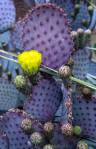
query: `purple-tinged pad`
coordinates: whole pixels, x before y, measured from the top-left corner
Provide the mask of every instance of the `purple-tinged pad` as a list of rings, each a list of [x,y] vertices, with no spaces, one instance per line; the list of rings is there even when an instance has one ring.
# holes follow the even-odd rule
[[[72,20],[71,15],[71,14],[74,10],[74,5],[73,0],[50,0],[50,2],[55,4],[60,7],[64,9],[68,15],[68,18]]]
[[[62,99],[62,92],[60,87],[54,79],[44,79],[40,81],[39,81],[37,85],[33,86],[32,90],[32,94],[30,96],[25,102],[24,106],[24,110],[29,113],[37,119],[39,119],[41,121],[48,121],[53,119],[56,112],[59,106]]]
[[[8,135],[10,149],[34,149],[33,144],[31,147],[28,143],[29,139],[29,136],[25,133],[24,132],[21,126],[22,121],[27,118],[28,118],[33,121],[34,121],[32,126],[34,126],[32,127],[36,130],[34,131],[41,131],[43,127],[42,126],[38,121],[36,121],[29,115],[25,112],[21,110],[16,109],[12,109],[10,110],[6,113],[3,116],[3,120],[2,118],[3,124],[3,130],[5,134],[6,132],[7,137]]]
[[[89,100],[85,99],[83,96],[78,93],[74,93],[76,94],[73,94],[73,119],[74,117],[73,121],[74,125],[78,125],[81,126],[82,130],[82,135],[84,138],[84,136],[88,138],[96,140],[96,95],[95,95]]]
[[[11,108],[15,108],[22,105],[26,97],[21,93],[17,90],[13,83],[2,77],[0,79],[0,111],[6,111],[10,109]]]
[[[9,149],[9,142],[7,137],[6,134],[4,134],[0,133],[0,149]]]
[[[22,45],[21,42],[22,44],[22,39],[24,27],[25,23],[23,21],[23,24],[20,20],[16,23],[15,28],[11,33],[13,33],[11,35],[11,39],[12,41],[11,42],[13,43],[14,49],[18,49],[21,50],[22,49]],[[14,44],[13,42],[14,40]]]
[[[14,4],[12,0],[1,0],[0,3],[0,32],[4,32],[4,31],[9,29],[13,27],[14,26],[16,14]]]
[[[88,74],[89,73],[93,75],[96,76],[96,62],[94,62],[90,61],[89,68]]]
[[[70,30],[69,23],[67,20],[66,15],[63,9],[61,9],[52,4],[43,4],[36,7],[29,12],[24,19],[23,19],[18,23],[17,23],[12,35],[13,42],[15,47],[17,47],[22,50],[26,50],[35,49],[42,53],[43,55],[43,64],[52,68],[58,69],[60,66],[66,63],[68,59],[71,54],[73,47],[73,43],[72,39],[70,35]],[[15,38],[14,37],[14,36],[18,38],[17,39]],[[20,47],[17,46],[20,45]],[[16,42],[18,41],[19,43]]]
[[[73,29],[74,30],[78,30],[76,29],[81,28],[86,29],[86,27],[84,27],[84,25],[82,23],[83,20],[87,21],[89,25],[90,21],[90,15],[88,11],[88,7],[86,3],[82,2],[80,6],[80,10],[78,14],[77,15],[72,27]]]
[[[85,79],[86,78],[86,74],[88,73],[90,61],[90,51],[87,51],[89,50],[85,48],[83,49],[79,49],[74,53],[73,57],[74,61],[73,70],[73,75],[78,78],[81,79]]]

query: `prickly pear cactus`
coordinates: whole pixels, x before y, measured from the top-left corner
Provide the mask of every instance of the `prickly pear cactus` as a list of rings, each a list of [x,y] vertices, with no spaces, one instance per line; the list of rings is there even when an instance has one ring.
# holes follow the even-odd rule
[[[11,108],[15,108],[23,104],[23,102],[25,98],[25,96],[17,90],[13,83],[4,78],[0,78],[0,110],[1,112],[9,110]]]
[[[62,99],[62,93],[60,87],[55,81],[55,80],[51,78],[52,79],[45,79],[41,80],[36,84],[38,85],[33,86],[32,91],[32,95],[30,95],[29,99],[26,100],[24,106],[24,110],[34,116],[35,118],[40,120],[41,121],[46,121],[51,120],[53,119],[56,112],[59,106]]]
[[[35,49],[42,53],[43,55],[43,64],[52,68],[58,68],[63,64],[65,64],[69,57],[71,53],[73,48],[73,44],[72,39],[70,35],[70,31],[69,24],[66,18],[66,15],[64,11],[51,4],[44,4],[34,8],[34,9],[30,11],[26,17],[16,24],[15,30],[13,32],[12,37],[14,44],[15,47],[17,47],[22,50],[26,50]]]
[[[80,1],[68,0],[50,0],[50,2],[55,4],[60,7],[66,10],[67,15],[68,13],[68,18],[70,19],[72,27],[73,30],[77,30],[80,27],[84,29],[85,29],[89,28],[90,25],[90,30],[92,28],[93,28],[94,23],[96,22],[95,19],[96,21],[95,17],[95,13],[93,14],[95,8],[94,8],[93,4],[87,1],[83,1],[79,0]],[[91,21],[92,19],[92,23]],[[90,24],[91,22],[91,26]]]
[[[74,61],[73,72],[74,76],[79,78],[80,79],[85,79],[86,77],[87,71],[88,73],[89,65],[89,52],[87,48],[83,48],[85,49],[80,49],[75,53],[73,57]]]
[[[38,123],[38,121],[34,121],[34,123],[32,117],[28,115],[28,114],[23,111],[15,109],[13,109],[3,115],[2,122],[3,120],[3,128],[2,128],[5,133],[7,134],[9,141],[9,145],[10,149],[19,149],[17,148],[26,149],[34,149],[34,147],[32,144],[31,147],[28,143],[29,137],[29,135],[24,132],[21,126],[23,120],[27,118],[31,120],[32,120],[33,124],[32,122],[33,125],[32,125],[36,132],[37,131],[41,131],[42,129],[41,124]]]
[[[89,30],[85,30],[85,31],[82,29],[78,29],[77,32],[74,32],[73,30],[72,35],[73,36],[75,43],[75,48],[76,50],[73,55],[74,63],[73,68],[72,72],[73,70],[73,75],[78,78],[81,79],[86,79],[86,74],[88,73],[90,61],[91,52],[90,51],[90,50],[86,47],[90,45],[91,31]]]
[[[12,0],[2,0],[4,1],[0,1],[0,32],[4,32],[4,31],[9,29],[13,27],[15,22],[15,18],[16,16],[14,4]]]
[[[73,110],[74,124],[81,126],[81,127],[83,131],[82,130],[82,135],[87,137],[91,139],[96,139],[96,127],[95,123],[96,119],[96,110],[95,106],[96,102],[96,97],[93,93],[93,95],[89,100],[85,97],[81,96],[83,95],[79,93],[78,94],[74,94],[73,97]]]
[[[51,139],[51,143],[55,145],[54,146],[58,148],[59,149],[75,149],[76,147],[76,145],[79,140],[79,138],[76,138],[72,136],[67,136],[62,134],[60,129],[60,125],[58,124],[56,124],[55,129],[53,133],[53,138]]]
[[[96,111],[95,109],[96,89],[95,87],[95,90],[89,89],[90,85],[87,87],[81,86],[76,84],[75,92],[74,92],[72,96],[73,98],[73,118],[74,116],[73,122],[76,126],[77,125],[81,126],[82,130],[82,132],[81,136],[90,138],[91,139],[96,139],[95,120]],[[77,39],[75,38],[76,43],[79,45],[78,47],[77,45],[77,50],[73,56],[74,60],[73,73],[75,76],[76,77],[87,82],[87,83],[90,82],[92,86],[96,81],[93,68],[91,68],[92,64],[91,57],[91,52],[90,48],[86,47],[90,45],[90,42],[91,32],[88,30],[85,31],[80,29],[77,32]],[[80,45],[82,48],[80,49]],[[96,67],[95,70],[96,72]],[[74,35],[76,35],[75,33]]]
[[[73,27],[72,26],[73,30],[77,30],[79,28],[83,28],[83,29],[87,27],[83,27],[85,26],[83,24],[83,21],[86,22],[87,22],[87,26],[88,26],[88,25],[90,21],[90,15],[88,11],[88,8],[87,3],[83,2],[82,2],[80,6],[80,8],[79,12],[76,17],[75,22],[74,20]]]
[[[89,71],[87,72],[93,75],[96,76],[96,63],[91,61],[90,64]]]
[[[71,14],[74,10],[74,5],[72,0],[50,0],[51,3],[53,3],[62,8],[65,9],[66,13],[68,14],[68,18],[71,19],[72,19],[71,16]]]

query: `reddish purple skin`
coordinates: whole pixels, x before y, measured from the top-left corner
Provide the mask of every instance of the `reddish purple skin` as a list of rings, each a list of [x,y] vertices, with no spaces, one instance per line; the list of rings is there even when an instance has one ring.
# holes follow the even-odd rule
[[[2,120],[3,122],[3,128],[2,128],[4,132],[5,133],[7,134],[9,141],[9,143],[10,149],[34,149],[33,145],[30,147],[28,143],[29,139],[29,136],[22,130],[21,125],[22,120],[26,118],[31,118],[29,119],[33,120],[28,114],[23,111],[19,110],[14,110],[10,111],[5,114],[4,115]],[[42,131],[42,126],[38,121],[34,121],[33,127],[35,130],[36,131]]]
[[[71,54],[73,47],[73,43],[72,39],[70,35],[70,29],[69,24],[67,20],[66,15],[63,9],[61,9],[52,4],[43,4],[36,7],[29,12],[24,19],[23,19],[18,23],[17,24],[14,31],[13,32],[12,36],[13,42],[15,47],[17,47],[22,50],[28,50],[33,49],[37,50],[43,54],[43,64],[52,68],[58,69],[60,66],[66,63],[68,59]]]
[[[33,87],[32,91],[32,95],[30,95],[30,97],[25,101],[24,110],[29,113],[34,117],[37,119],[39,119],[41,121],[48,121],[53,119],[55,114],[62,99],[62,94],[60,86],[58,85],[54,79],[44,79],[40,81],[39,80],[38,84]]]

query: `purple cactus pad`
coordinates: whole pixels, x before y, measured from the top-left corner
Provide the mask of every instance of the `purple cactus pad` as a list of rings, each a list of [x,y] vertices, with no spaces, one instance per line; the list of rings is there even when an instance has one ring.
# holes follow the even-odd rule
[[[10,109],[11,108],[15,108],[19,106],[23,106],[22,105],[26,97],[21,93],[19,92],[11,81],[9,81],[6,79],[2,77],[0,79],[0,111],[6,111]]]
[[[77,138],[73,136],[66,136],[61,133],[61,128],[59,124],[57,124],[56,123],[55,128],[53,135],[53,138],[51,140],[51,144],[54,144],[55,148],[58,149],[76,149],[77,142],[78,142],[80,138]]]
[[[77,125],[81,126],[83,134],[82,132],[83,137],[84,136],[91,139],[96,139],[96,96],[93,97],[89,100],[85,99],[84,97],[79,94],[75,94],[77,93],[73,94],[73,118],[74,116],[73,122],[76,126]]]
[[[61,9],[52,4],[43,4],[34,8],[27,14],[25,18],[23,18],[20,22],[16,24],[15,30],[13,31],[12,36],[13,42],[15,47],[19,47],[17,48],[23,50],[28,50],[35,49],[42,53],[43,55],[43,64],[52,68],[58,69],[60,66],[66,63],[72,51],[73,47],[73,43],[72,39],[70,35],[70,29],[69,24],[67,20],[66,15],[63,9]],[[16,37],[18,38],[14,38],[14,36]],[[17,46],[20,45],[20,47]],[[19,43],[16,42],[18,41]]]
[[[37,119],[39,119],[41,121],[48,121],[53,119],[55,114],[62,99],[62,94],[60,86],[59,87],[57,83],[56,83],[54,79],[44,79],[40,81],[39,81],[37,85],[33,86],[32,93],[32,95],[30,95],[29,99],[26,100],[24,106],[24,110],[29,113]]]
[[[0,3],[0,32],[2,32],[12,27],[13,27],[14,23],[15,23],[15,19],[16,15],[14,4],[12,0],[1,0]]]
[[[3,123],[3,127],[2,129],[7,135],[8,136],[10,149],[34,149],[32,144],[31,147],[28,143],[29,139],[29,136],[25,133],[21,127],[22,120],[23,120],[27,118],[31,119],[33,122],[33,118],[23,111],[19,110],[16,109],[16,110],[13,109],[9,111],[5,114],[4,114],[2,119]],[[41,126],[38,121],[34,121],[33,128],[34,126],[35,131],[40,131],[42,129]]]
[[[85,79],[86,77],[86,75],[88,72],[90,61],[90,53],[87,48],[82,48],[84,49],[79,49],[74,53],[73,57],[74,61],[73,70],[73,75],[78,78],[81,79]]]

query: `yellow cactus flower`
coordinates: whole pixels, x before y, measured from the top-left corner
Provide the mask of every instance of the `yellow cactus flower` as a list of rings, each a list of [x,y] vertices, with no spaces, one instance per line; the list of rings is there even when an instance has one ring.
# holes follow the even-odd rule
[[[26,51],[21,54],[18,55],[18,62],[21,66],[21,67],[24,72],[25,73],[30,76],[31,75],[33,75],[37,73],[42,62],[42,54],[39,52],[35,50],[29,50],[31,51]]]

